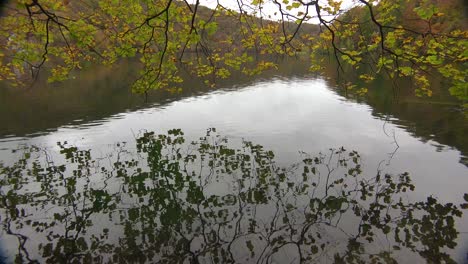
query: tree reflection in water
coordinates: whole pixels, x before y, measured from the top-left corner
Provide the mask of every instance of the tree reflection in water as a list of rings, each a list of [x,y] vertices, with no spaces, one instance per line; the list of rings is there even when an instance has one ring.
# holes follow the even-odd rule
[[[186,143],[182,130],[171,130],[165,135],[145,133],[136,139],[136,149],[124,144],[117,144],[111,154],[95,159],[90,150],[82,150],[64,143],[59,143],[60,155],[36,147],[20,150],[21,158],[13,164],[0,166],[1,223],[4,230],[3,240],[17,243],[15,259],[19,262],[78,263],[131,262],[190,263],[287,263],[333,262],[337,263],[396,262],[400,254],[413,255],[433,262],[452,261],[445,251],[456,246],[457,231],[454,222],[462,213],[454,204],[440,204],[435,198],[429,197],[425,201],[409,202],[404,193],[414,189],[408,174],[392,175],[377,172],[371,177],[362,171],[359,153],[341,148],[313,157],[303,154],[303,160],[286,168],[276,165],[274,153],[250,142],[229,143],[227,139],[217,135],[214,129],[209,129],[206,136],[196,142]]]

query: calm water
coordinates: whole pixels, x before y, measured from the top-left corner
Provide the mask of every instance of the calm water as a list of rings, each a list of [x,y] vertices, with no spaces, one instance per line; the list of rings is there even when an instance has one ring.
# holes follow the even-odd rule
[[[186,84],[182,94],[173,94],[162,92],[151,94],[148,103],[141,96],[131,95],[124,81],[115,76],[132,76],[132,69],[124,67],[97,73],[103,77],[98,80],[83,72],[78,80],[50,87],[36,87],[26,91],[0,90],[0,157],[6,165],[12,164],[20,154],[10,152],[21,146],[37,146],[58,163],[67,162],[56,153],[61,149],[56,142],[64,142],[83,150],[91,150],[94,159],[108,159],[109,185],[101,186],[106,174],[90,173],[92,188],[103,190],[115,200],[118,186],[133,184],[113,177],[118,174],[114,162],[119,148],[128,160],[140,158],[143,170],[155,171],[149,158],[151,151],[136,148],[135,141],[147,130],[163,135],[173,128],[182,129],[185,142],[196,141],[199,147],[209,128],[216,128],[216,135],[227,140],[226,146],[240,152],[233,157],[255,156],[256,151],[241,149],[246,140],[274,153],[275,166],[287,169],[289,178],[298,179],[302,172],[296,172],[298,165],[302,170],[304,155],[324,155],[317,169],[326,174],[328,158],[335,159],[329,149],[345,148],[343,156],[354,150],[359,153],[363,179],[370,179],[380,172],[396,175],[407,171],[416,189],[409,194],[396,193],[412,202],[422,200],[431,195],[441,203],[462,204],[464,193],[468,192],[468,171],[466,160],[468,124],[451,99],[441,92],[430,100],[414,98],[405,89],[401,90],[399,100],[394,100],[387,83],[377,81],[367,97],[359,99],[348,98],[336,89],[332,70],[328,76],[310,76],[299,63],[286,62],[280,65],[280,72],[268,73],[255,79],[240,78],[220,82],[217,90],[210,90],[195,82]],[[252,220],[266,223],[276,216],[274,207],[281,199],[276,200],[268,196],[264,204],[255,192],[251,202],[246,202],[245,207],[251,216],[234,222],[233,206],[242,207],[242,199],[225,206],[225,218],[210,219],[206,214],[213,205],[207,206],[197,219],[181,214],[197,207],[192,204],[203,204],[201,199],[182,209],[171,211],[175,205],[166,202],[158,209],[186,220],[189,224],[217,222],[218,232],[223,225],[224,236],[218,235],[218,247],[230,248],[231,261],[254,263],[258,261],[284,263],[285,259],[296,263],[300,260],[292,242],[276,249],[273,245],[262,247],[263,240],[251,235],[260,233],[272,240],[276,233],[267,228],[262,231],[246,233],[241,239],[236,230],[247,229]],[[92,223],[87,227],[75,228],[75,244],[81,236],[89,245],[75,250],[84,252],[90,248],[93,235],[101,235],[98,241],[109,241],[108,249],[101,243],[97,250],[104,261],[123,248],[115,247],[119,243],[129,244],[129,255],[146,240],[138,235],[130,236],[125,223],[129,218],[142,233],[149,220],[144,218],[141,204],[147,204],[149,197],[165,188],[177,190],[178,204],[184,205],[193,190],[189,187],[177,189],[173,186],[141,193],[122,187],[126,194],[119,198],[116,208],[105,208],[86,219]],[[4,229],[1,235],[4,255],[10,257],[20,251],[28,252],[30,259],[43,259],[55,254],[43,252],[48,230],[58,234],[57,238],[48,238],[60,252],[58,237],[68,235],[67,226],[43,227],[42,232],[22,225],[6,230],[5,221],[8,217],[4,210],[2,218]],[[193,238],[188,246],[200,262],[217,262],[213,252],[208,245],[207,231],[193,231],[188,224],[166,235],[181,242],[185,235]],[[33,204],[35,200],[19,202],[25,211],[37,212],[38,218],[51,218],[75,207],[63,202],[66,192],[63,187],[57,187],[57,195],[48,197],[50,202],[57,198],[57,203]],[[207,182],[202,189],[203,197],[213,196],[231,199],[226,194],[240,192],[245,185],[252,185],[251,179],[245,184],[231,179],[211,180],[212,173],[200,173],[200,178]],[[444,250],[460,263],[467,262],[468,246],[468,219],[466,215],[456,221],[456,227],[459,232],[456,248]],[[289,216],[297,220],[292,226],[308,223],[297,219],[308,219],[302,201],[312,196],[310,192],[296,193],[286,187],[281,190],[281,198],[295,200],[293,212],[300,211],[305,214]],[[161,260],[181,250],[175,246],[161,253],[154,253],[155,247],[166,248],[168,243],[177,243],[169,239],[144,249],[155,254],[140,261]],[[323,227],[317,227],[316,233],[324,232],[335,239],[325,239],[328,244],[344,251],[349,239]],[[47,188],[39,187],[40,180],[24,180],[23,186],[15,191],[27,197],[44,192]],[[307,252],[320,252],[306,261],[332,261],[334,253],[318,246],[311,249],[311,244],[302,244]],[[175,225],[167,215],[154,213],[147,215],[159,219],[157,225],[166,227]],[[76,193],[84,193],[73,200],[85,203],[86,184],[78,180]],[[415,256],[404,250],[394,253],[401,262],[414,261]],[[352,229],[357,219],[344,215],[344,230]],[[233,166],[223,163],[218,177],[232,177],[233,173],[226,172],[226,166]],[[14,183],[10,182],[0,191],[3,196],[10,190],[14,190]],[[256,182],[254,190],[277,193]],[[35,219],[31,216],[15,217],[17,223]],[[79,255],[68,254],[64,245],[62,255],[70,259]],[[222,244],[220,237],[232,237],[231,243]],[[65,217],[55,219],[62,224],[71,215],[64,213]],[[131,217],[129,211],[139,209],[138,217]],[[337,158],[336,171],[345,172]],[[332,222],[339,217],[334,213],[326,218]],[[111,226],[110,222],[116,225],[103,233],[103,226]],[[335,208],[331,201],[322,211]],[[13,233],[31,238],[22,245],[23,238]],[[128,165],[125,169],[134,173],[134,166]],[[116,142],[127,142],[123,150]],[[36,153],[39,160],[45,165],[44,157]],[[204,151],[194,146],[194,152],[200,154]],[[365,247],[371,251],[375,245],[370,243]],[[83,207],[80,213],[94,212]],[[187,150],[189,145],[183,143],[180,149]],[[304,184],[299,181],[293,181],[295,187]],[[263,169],[263,163],[256,160],[256,165]],[[236,163],[235,171],[243,166]],[[194,255],[187,254],[186,262]],[[123,210],[129,210],[124,214],[117,214]],[[198,163],[192,162],[191,169]],[[328,193],[320,197],[330,197]]]

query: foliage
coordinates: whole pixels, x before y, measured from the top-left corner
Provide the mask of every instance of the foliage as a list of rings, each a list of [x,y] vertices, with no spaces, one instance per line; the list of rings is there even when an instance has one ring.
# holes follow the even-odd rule
[[[413,1],[401,0],[399,1],[360,1],[363,5],[354,7],[344,14],[336,13],[337,17],[331,20],[331,24],[326,32],[322,33],[322,41],[317,43],[313,49],[333,53],[341,68],[346,64],[351,65],[356,69],[365,68],[366,73],[359,77],[364,81],[369,82],[373,80],[376,74],[383,73],[393,80],[400,78],[412,78],[416,95],[421,96],[432,96],[433,75],[442,75],[451,93],[465,103],[468,99],[468,87],[466,77],[468,73],[467,61],[468,33],[466,26],[467,20],[463,12],[463,4],[455,1],[441,1],[431,0]],[[313,58],[320,60],[316,52]],[[332,49],[328,48],[331,41]]]
[[[360,155],[356,152],[343,149],[330,149],[329,153],[312,156],[303,153],[303,160],[288,167],[277,166],[273,152],[251,142],[230,143],[211,129],[198,141],[187,144],[182,131],[175,129],[161,136],[148,131],[136,139],[136,148],[126,144],[117,144],[111,155],[95,158],[90,150],[81,150],[66,143],[58,143],[60,155],[35,147],[20,150],[20,159],[13,164],[0,166],[0,182],[1,224],[9,238],[16,238],[18,242],[16,262],[77,263],[125,263],[129,262],[192,263],[232,263],[284,261],[309,262],[333,259],[335,263],[396,262],[401,252],[414,252],[422,258],[434,262],[453,261],[445,250],[456,246],[457,230],[454,222],[463,213],[452,203],[442,204],[432,197],[420,202],[408,202],[406,193],[415,189],[408,174],[390,175],[379,171],[373,175],[362,171]]]
[[[40,68],[46,64],[51,67],[48,81],[59,81],[69,77],[73,70],[78,70],[90,63],[114,64],[124,58],[137,58],[141,63],[141,70],[133,85],[134,92],[145,92],[151,89],[174,89],[182,80],[183,71],[187,71],[193,75],[204,79],[208,85],[213,85],[217,78],[228,78],[232,70],[239,70],[249,75],[276,66],[273,62],[261,61],[253,62],[252,51],[261,54],[284,54],[293,55],[296,49],[293,44],[303,48],[305,44],[291,39],[286,41],[286,35],[281,35],[282,30],[286,33],[293,30],[288,28],[295,24],[280,24],[262,20],[243,13],[237,13],[221,5],[214,10],[200,6],[198,0],[195,5],[174,0],[156,1],[75,1],[65,4],[60,1],[26,1],[19,1],[9,15],[1,18],[3,42],[8,48],[0,53],[4,58],[0,73],[2,79],[18,81],[18,76],[29,70],[35,78]]]
[[[124,58],[137,58],[141,63],[141,70],[133,85],[133,91],[143,93],[153,89],[174,89],[182,81],[181,72],[186,71],[205,80],[207,85],[215,85],[216,79],[229,77],[233,70],[250,75],[276,66],[274,60],[264,59],[257,55],[291,56],[308,51],[313,51],[315,68],[319,68],[320,57],[315,56],[327,51],[341,64],[349,64],[356,68],[365,66],[372,70],[362,78],[370,81],[378,73],[385,73],[391,78],[411,77],[414,81],[416,94],[431,96],[431,75],[438,71],[450,85],[450,92],[465,103],[468,97],[467,80],[467,42],[466,18],[456,1],[424,0],[413,1],[405,0],[359,0],[345,11],[341,1],[264,0],[236,1],[237,9],[226,6],[218,0],[216,8],[212,10],[202,7],[199,0],[193,2],[172,0],[155,1],[151,0],[119,1],[111,0],[90,1],[21,0],[10,4],[6,16],[1,18],[0,42],[8,48],[1,51],[0,78],[17,84],[27,71],[35,78],[43,65],[50,66],[49,81],[58,81],[68,78],[72,72],[92,63],[113,64]],[[315,36],[319,30],[309,22],[318,22],[320,26],[320,38]],[[361,87],[360,91],[365,92],[367,87]],[[271,14],[273,8],[276,16]]]

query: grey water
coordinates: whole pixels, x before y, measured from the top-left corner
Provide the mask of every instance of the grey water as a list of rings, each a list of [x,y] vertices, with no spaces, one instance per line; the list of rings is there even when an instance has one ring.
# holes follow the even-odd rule
[[[15,88],[0,89],[0,159],[6,164],[13,162],[16,157],[11,151],[21,146],[36,146],[52,152],[60,150],[57,142],[66,142],[81,149],[88,149],[104,154],[118,142],[134,145],[135,139],[145,131],[153,131],[158,134],[163,134],[172,129],[181,129],[188,141],[198,139],[206,134],[207,129],[216,128],[216,132],[232,141],[251,141],[275,153],[276,165],[287,166],[301,160],[303,152],[313,155],[319,153],[329,154],[331,148],[338,149],[355,150],[360,154],[365,174],[374,175],[379,171],[395,174],[408,172],[416,188],[409,200],[423,200],[429,196],[435,197],[441,202],[459,204],[463,202],[463,195],[468,192],[468,168],[466,164],[468,125],[463,113],[457,111],[455,101],[442,92],[429,99],[413,97],[409,88],[400,92],[399,98],[393,97],[390,85],[384,81],[374,83],[374,87],[369,87],[369,94],[362,97],[349,96],[337,87],[335,76],[314,75],[301,68],[301,63],[285,62],[278,71],[247,79],[240,77],[219,82],[216,89],[206,88],[199,82],[186,82],[181,93],[158,91],[151,93],[147,102],[143,96],[130,94],[129,82],[120,80],[118,76],[132,75],[131,70],[123,66],[111,71],[102,69],[97,78],[89,73],[81,73],[78,79],[59,84],[51,84],[19,91]],[[453,258],[462,263],[466,260],[468,252],[468,219],[465,212],[463,218],[457,220],[458,244],[454,250],[448,249]],[[2,241],[4,251],[13,256],[18,243],[9,238]],[[3,231],[0,235],[4,238],[10,236]]]

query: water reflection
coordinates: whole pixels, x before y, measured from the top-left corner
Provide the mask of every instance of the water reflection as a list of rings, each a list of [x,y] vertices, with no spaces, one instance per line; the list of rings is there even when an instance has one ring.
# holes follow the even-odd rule
[[[143,96],[130,94],[129,84],[135,75],[135,67],[130,63],[122,63],[111,69],[105,68],[97,68],[76,73],[76,79],[59,84],[47,84],[38,82],[38,86],[27,90],[20,91],[16,88],[0,87],[0,141],[11,141],[20,142],[24,141],[21,137],[31,138],[53,134],[63,129],[84,129],[95,128],[125,117],[129,113],[135,113],[155,108],[161,110],[175,103],[186,99],[197,100],[197,96],[211,96],[215,93],[223,93],[247,87],[272,86],[284,79],[288,86],[295,86],[296,79],[306,80],[312,77],[311,83],[306,85],[313,86],[319,80],[308,71],[308,58],[294,60],[278,60],[278,70],[270,71],[258,76],[248,77],[234,73],[230,79],[219,81],[217,89],[207,88],[202,81],[190,78],[184,83],[181,93],[172,93],[165,91],[155,91],[149,95],[149,100],[146,104]],[[370,90],[367,95],[356,99],[356,101],[365,104],[371,114],[381,120],[386,120],[409,132],[419,140],[433,144],[440,150],[455,148],[461,152],[461,162],[465,165],[468,151],[468,123],[462,113],[455,108],[459,103],[449,95],[443,83],[432,87],[434,94],[432,98],[418,98],[413,95],[413,88],[410,82],[404,81],[398,84],[399,89],[395,94],[391,83],[379,76],[371,83],[359,83],[359,71],[346,71],[345,80],[366,87]],[[324,67],[323,75],[326,79],[327,89],[334,89],[340,79],[334,65],[330,63]],[[305,124],[308,120],[298,120],[305,114],[295,113],[289,109],[295,109],[295,101],[290,101],[288,105],[279,105],[277,112],[291,112],[291,119]],[[337,123],[336,116],[318,116],[325,123]],[[351,92],[346,95],[342,90],[336,89],[348,102],[353,100]],[[310,106],[326,103],[314,98],[308,98]],[[246,106],[255,111],[256,101],[264,97],[249,100],[254,104]],[[287,120],[280,127],[296,126],[298,125]],[[209,124],[209,126],[221,127],[221,124]],[[213,119],[217,116],[213,114],[207,118]],[[172,123],[167,127],[180,126]],[[199,130],[205,128],[204,123]],[[334,145],[335,141],[328,144]],[[237,109],[226,109],[233,111]]]
[[[463,113],[462,104],[459,100],[451,95],[448,90],[449,84],[445,83],[434,73],[431,89],[434,94],[430,97],[417,97],[414,93],[414,84],[411,79],[401,79],[395,82],[391,81],[383,75],[379,75],[375,76],[375,80],[366,83],[359,79],[359,75],[366,73],[363,68],[361,72],[351,69],[347,69],[345,76],[337,74],[336,66],[331,63],[323,68],[323,75],[328,77],[327,81],[330,87],[342,87],[344,83],[349,82],[359,87],[368,87],[368,92],[365,96],[355,97],[352,90],[346,92],[346,89],[336,89],[339,94],[346,97],[349,100],[353,100],[371,106],[372,115],[397,125],[410,133],[424,142],[433,140],[437,142],[436,147],[441,151],[447,148],[457,148],[461,153],[460,162],[468,166],[468,124],[466,117]]]
[[[304,60],[284,60],[278,62],[278,70],[271,70],[255,76],[247,76],[239,72],[233,72],[230,79],[221,79],[217,81],[217,88],[208,88],[203,81],[187,74],[182,84],[183,90],[176,92],[162,90],[152,91],[146,101],[143,95],[132,94],[130,88],[132,81],[136,79],[137,73],[136,62],[126,61],[112,67],[96,67],[89,70],[76,72],[74,78],[61,83],[54,83],[50,84],[45,81],[38,81],[35,86],[24,90],[13,87],[5,87],[5,83],[0,83],[0,138],[44,135],[55,131],[64,126],[79,128],[89,125],[99,125],[118,117],[120,113],[132,112],[153,107],[161,108],[173,102],[192,97],[209,94],[216,91],[235,90],[266,79],[281,78],[291,78],[303,76],[309,73]]]
[[[34,147],[18,150],[18,161],[0,166],[1,221],[4,232],[1,239],[18,262],[68,263],[83,262],[237,263],[303,263],[328,261],[337,263],[392,262],[413,259],[438,263],[452,260],[446,249],[455,249],[458,232],[455,223],[462,213],[453,203],[444,204],[432,197],[416,202],[409,201],[406,194],[415,188],[408,173],[391,175],[381,171],[363,171],[360,154],[340,148],[312,156],[302,152],[302,160],[287,166],[278,166],[274,153],[253,142],[231,140],[216,133],[216,129],[209,129],[206,135],[193,142],[187,142],[181,130],[174,129],[163,135],[147,132],[136,138],[136,142],[115,144],[108,154],[97,155],[93,151],[78,148],[65,142],[58,144],[60,152]]]

